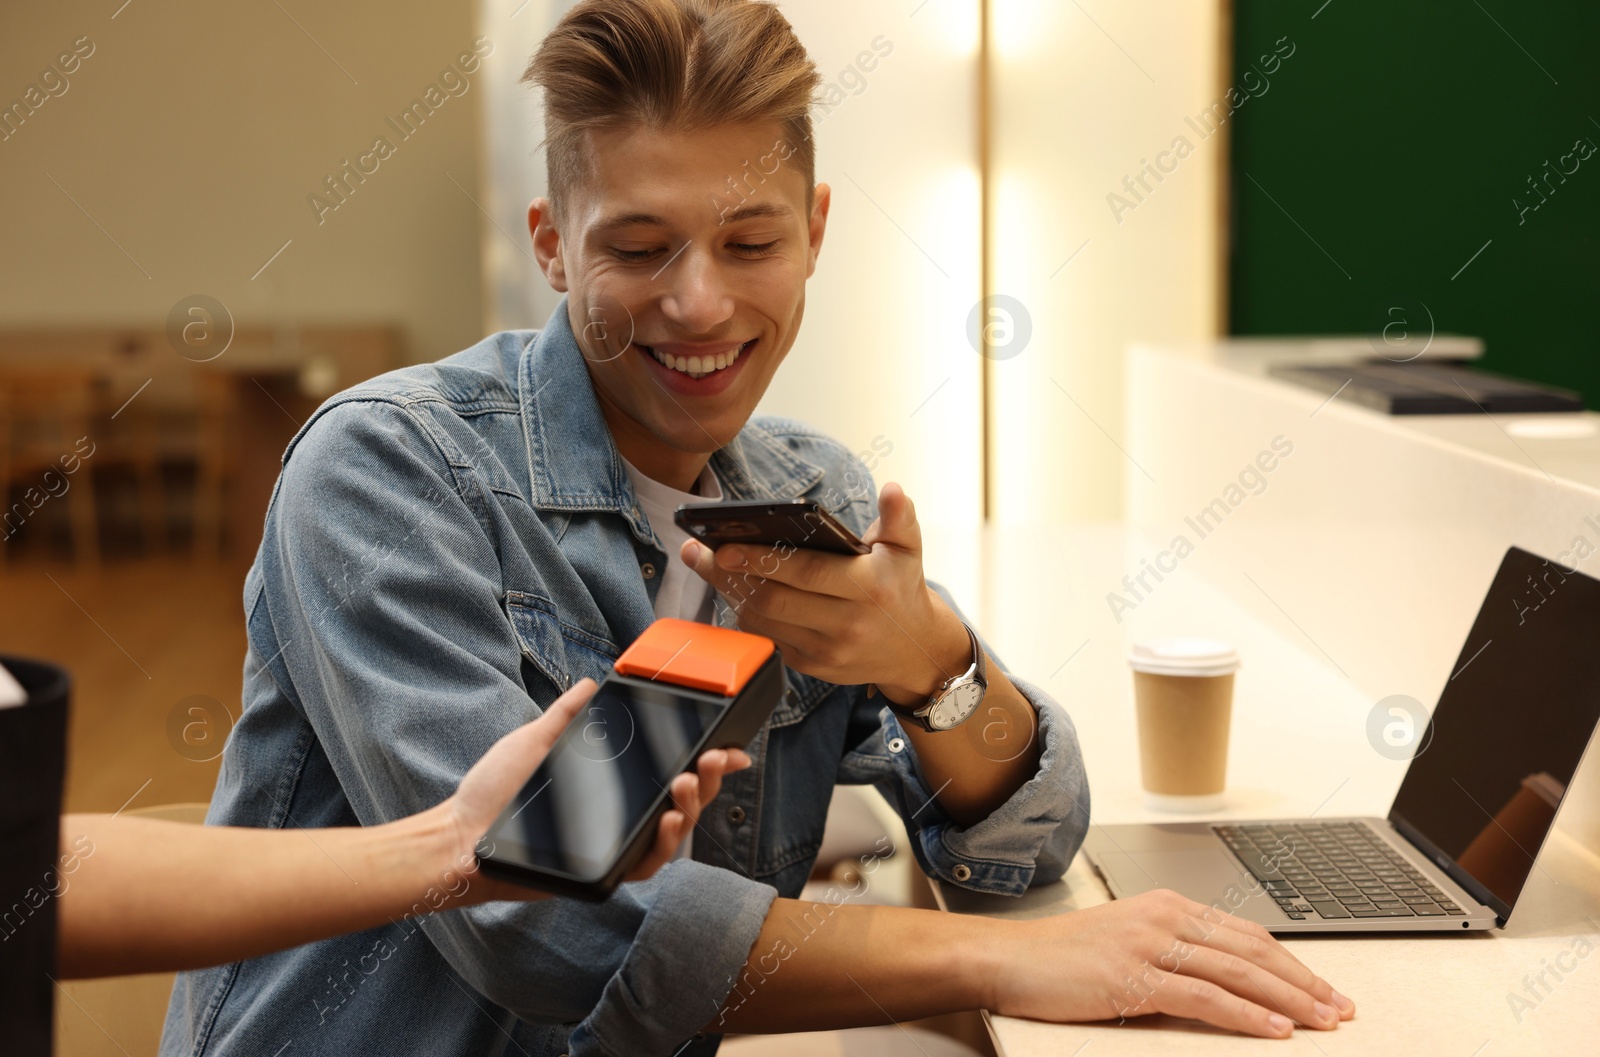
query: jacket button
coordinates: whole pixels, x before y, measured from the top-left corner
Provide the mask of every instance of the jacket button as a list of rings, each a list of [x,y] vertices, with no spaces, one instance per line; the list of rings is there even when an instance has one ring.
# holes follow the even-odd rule
[[[738,805],[734,805],[728,809],[727,816],[729,821],[736,825],[742,823],[745,819],[746,813],[743,807]]]
[[[898,737],[889,739],[887,747],[890,752],[896,754],[902,752],[905,746],[904,740]]]
[[[652,579],[655,575],[656,571],[655,566],[651,563],[647,562],[640,565],[641,573],[645,579]]]
[[[952,877],[958,882],[965,882],[970,880],[972,876],[972,870],[965,864],[957,864],[952,871]]]

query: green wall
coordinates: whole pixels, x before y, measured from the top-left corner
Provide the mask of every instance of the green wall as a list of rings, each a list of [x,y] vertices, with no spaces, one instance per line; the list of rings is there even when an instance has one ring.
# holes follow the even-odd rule
[[[1437,332],[1477,335],[1486,340],[1485,368],[1580,390],[1591,407],[1600,406],[1600,122],[1600,3],[1547,0],[1329,0],[1235,0],[1235,79],[1244,99],[1231,116],[1230,326],[1233,334],[1376,333],[1400,320],[1426,334],[1430,312]],[[1284,56],[1268,76],[1261,55]]]

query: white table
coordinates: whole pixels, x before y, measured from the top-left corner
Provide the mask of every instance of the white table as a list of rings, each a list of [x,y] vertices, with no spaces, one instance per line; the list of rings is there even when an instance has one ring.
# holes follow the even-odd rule
[[[941,531],[927,528],[927,574],[950,587],[1011,670],[1051,691],[1074,718],[1086,758],[1095,823],[1172,820],[1144,808],[1139,783],[1131,678],[1123,656],[1129,638],[1188,632],[1230,639],[1245,660],[1236,685],[1225,818],[1385,814],[1406,767],[1379,755],[1366,741],[1366,717],[1375,701],[1341,676],[1304,638],[1291,642],[1180,565],[1119,626],[1104,599],[1149,548],[1114,525],[1036,530]],[[1600,858],[1564,833],[1557,823],[1505,931],[1421,937],[1302,938],[1285,940],[1295,954],[1358,1003],[1358,1016],[1333,1032],[1297,1032],[1284,1051],[1331,1054],[1437,1054],[1463,1057],[1594,1052],[1600,1045]],[[1259,1052],[1266,1043],[1161,1015],[1127,1024],[1055,1025],[984,1014],[1001,1057],[1078,1054]],[[935,886],[945,910],[1027,920],[1105,902],[1110,895],[1080,855],[1063,883],[1034,890],[1015,900]],[[1593,801],[1600,791],[1593,765],[1575,779],[1569,796]],[[1573,966],[1546,990],[1527,981],[1555,964]],[[1529,1002],[1518,1020],[1509,997],[1514,995]]]

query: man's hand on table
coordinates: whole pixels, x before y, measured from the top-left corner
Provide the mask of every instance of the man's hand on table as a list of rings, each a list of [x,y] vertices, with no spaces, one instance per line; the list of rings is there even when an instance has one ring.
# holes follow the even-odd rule
[[[987,1008],[1002,1014],[1052,1021],[1092,1021],[1162,1013],[1199,1020],[1250,1035],[1279,1038],[1292,1034],[1292,1023],[1328,1031],[1354,1014],[1354,1005],[1303,964],[1261,926],[1188,899],[1172,891],[1159,890],[1045,919],[1000,923],[1007,931],[998,944]]]
[[[920,1018],[971,1008],[1051,1022],[1103,1022],[1156,1013],[1196,1019],[1225,1029],[1268,1038],[1288,1038],[1295,1024],[1326,1031],[1354,1015],[1354,1007],[1258,926],[1164,890],[1062,914],[1020,921],[888,906],[843,905],[826,913],[813,901],[777,899],[738,980],[762,980],[761,987],[735,989],[705,1031],[759,1033],[824,1030]]]

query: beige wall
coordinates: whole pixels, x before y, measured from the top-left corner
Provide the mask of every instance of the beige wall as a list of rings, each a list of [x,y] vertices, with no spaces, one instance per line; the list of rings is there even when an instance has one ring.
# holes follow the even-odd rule
[[[527,228],[527,209],[532,200],[547,193],[546,171],[541,143],[544,131],[538,92],[519,83],[520,77],[541,40],[572,5],[570,0],[478,0],[479,31],[497,41],[496,51],[485,60],[485,89],[480,100],[484,115],[484,157],[480,219],[481,252],[486,298],[484,332],[542,327],[560,300],[538,269]]]
[[[95,46],[69,83],[0,146],[0,192],[9,204],[0,267],[0,323],[161,322],[178,299],[200,292],[219,297],[242,322],[306,319],[399,322],[415,361],[445,356],[496,327],[537,325],[554,300],[526,261],[522,210],[543,183],[534,100],[514,83],[532,43],[565,5],[563,0],[459,0],[438,6],[257,4],[223,10],[188,0],[173,6],[133,2],[117,16],[13,5],[0,24],[0,101],[20,94],[53,56],[86,34]],[[1020,299],[1032,322],[1028,347],[994,365],[996,517],[1011,522],[1121,515],[1122,353],[1128,342],[1209,336],[1218,328],[1217,185],[1226,147],[1221,135],[1202,140],[1185,122],[1219,94],[1220,0],[1084,1],[994,0],[994,289]],[[835,188],[828,243],[809,291],[806,325],[762,409],[807,419],[874,457],[876,475],[905,483],[926,516],[961,524],[977,519],[981,494],[980,360],[966,334],[979,289],[977,54],[979,0],[933,0],[922,6],[783,0],[783,8],[842,101],[818,120],[818,177]],[[482,34],[497,50],[410,140],[385,125]],[[383,133],[397,148],[340,208],[317,219],[306,197]],[[1115,217],[1106,197],[1182,134],[1195,150],[1133,208]],[[502,176],[480,171],[486,106]]]
[[[17,98],[70,42],[86,35],[94,47],[58,97],[51,97],[0,146],[0,199],[6,203],[0,271],[0,325],[107,323],[161,325],[175,301],[198,292],[220,298],[240,321],[319,320],[394,321],[405,329],[410,358],[431,360],[480,337],[479,211],[449,177],[471,191],[478,184],[478,84],[447,100],[408,140],[387,129],[396,149],[340,208],[318,219],[306,199],[349,158],[352,162],[386,131],[385,118],[402,110],[471,45],[476,32],[469,0],[400,6],[371,1],[319,6],[302,0],[240,5],[135,0],[116,15],[117,2],[87,5],[6,4],[0,26],[0,102]],[[287,241],[287,250],[251,280]]]

